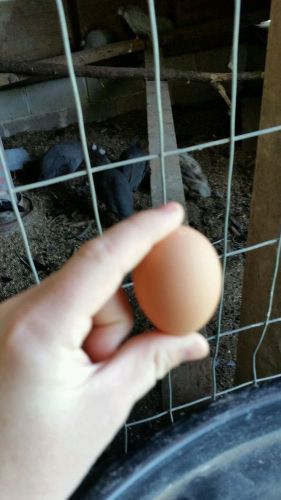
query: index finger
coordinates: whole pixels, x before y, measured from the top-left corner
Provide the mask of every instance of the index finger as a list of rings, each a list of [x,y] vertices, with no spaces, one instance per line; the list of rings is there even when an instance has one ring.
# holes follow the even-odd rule
[[[64,267],[53,276],[53,284],[52,293],[49,297],[49,307],[53,318],[55,311],[63,305],[64,309],[68,308],[69,312],[92,317],[119,288],[125,275],[131,271],[149,252],[154,245],[167,236],[181,224],[184,216],[183,208],[174,201],[160,208],[144,211],[129,218],[106,231],[103,236],[89,241],[68,261]]]

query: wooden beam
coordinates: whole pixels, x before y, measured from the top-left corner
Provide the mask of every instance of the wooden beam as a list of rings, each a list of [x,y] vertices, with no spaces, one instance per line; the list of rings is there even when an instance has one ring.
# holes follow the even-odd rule
[[[279,132],[271,135],[260,136],[258,143],[248,239],[248,245],[278,237],[280,233],[281,221],[281,169],[280,165],[281,151],[281,136]],[[269,293],[272,281],[275,262],[276,247],[271,246],[247,254],[244,282],[241,316],[241,326],[265,320],[269,302]],[[281,0],[272,0],[271,15],[271,26],[269,32],[268,46],[260,124],[260,129],[281,124],[281,73],[280,69],[281,49]],[[257,375],[262,377],[281,372],[281,323],[269,327],[264,341],[257,356]],[[238,345],[236,382],[240,383],[253,378],[252,361],[253,352],[258,342],[262,328],[258,328],[241,334]],[[279,271],[272,314],[272,318],[281,316],[281,271]]]
[[[184,364],[173,371],[171,375],[172,379],[172,383],[173,405],[179,405],[197,399],[210,393],[211,389],[211,382],[210,375],[211,371],[210,360],[209,359],[190,364]],[[147,107],[148,139],[149,139],[149,154],[159,153],[160,149],[159,129],[155,86],[155,82],[147,80],[146,85]],[[177,201],[186,207],[179,158],[176,156],[166,158],[165,162],[166,172],[167,199]],[[162,109],[164,124],[164,140],[165,150],[173,150],[177,149],[177,144],[171,103],[168,84],[167,82],[161,82]],[[150,162],[151,170],[151,189],[152,205],[156,207],[163,203],[160,160],[158,159]],[[167,376],[162,383],[162,397],[164,410],[169,408],[169,380]],[[152,55],[150,51],[146,51],[146,69],[152,69]]]
[[[147,116],[148,126],[149,146],[150,154],[158,153],[160,148],[159,137],[158,117],[157,113],[155,83],[152,81],[147,81],[146,85],[147,105]],[[168,200],[175,200],[185,205],[184,192],[178,156],[172,156],[165,159],[166,173],[167,195]],[[162,105],[165,130],[164,138],[166,150],[173,150],[177,148],[172,112],[171,104],[168,86],[167,82],[161,82]],[[151,193],[153,206],[158,206],[163,203],[162,194],[161,172],[160,165],[160,160],[155,160],[151,162]]]
[[[96,49],[86,49],[81,51],[73,52],[72,57],[74,64],[79,67],[85,65],[91,64],[119,56],[144,50],[144,41],[140,39],[132,39],[105,45]],[[32,63],[24,63],[30,68],[41,67],[42,70],[48,66],[52,68],[52,71],[47,73],[49,76],[68,76],[68,71],[67,69],[65,55],[58,56],[31,62]],[[18,74],[22,68],[20,62],[15,62],[12,66],[13,70],[9,73],[13,73],[14,81],[10,81],[6,78],[0,80],[0,87],[6,85],[13,83],[17,83],[21,81],[30,80],[30,76],[26,76],[22,74]],[[37,73],[33,71],[27,71],[27,75],[44,74],[44,73]],[[59,68],[63,69],[62,74],[58,75],[57,72]],[[8,65],[10,64],[6,61],[2,61],[3,64]],[[78,77],[78,71],[76,67],[76,73]]]
[[[95,49],[87,49],[79,51],[72,53],[72,56],[74,64],[81,66],[94,63],[105,60],[124,55],[131,53],[138,52],[144,50],[145,44],[142,39],[131,39],[105,45]],[[46,59],[37,62],[61,64],[66,64],[65,55],[55,57]]]

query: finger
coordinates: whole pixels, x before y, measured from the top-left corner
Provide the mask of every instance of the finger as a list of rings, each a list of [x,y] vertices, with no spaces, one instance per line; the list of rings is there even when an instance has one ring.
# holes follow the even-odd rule
[[[127,297],[124,291],[119,289],[114,296],[109,299],[109,300],[95,316],[93,322],[93,329],[87,337],[83,345],[84,350],[93,362],[100,362],[105,360],[113,354],[127,335],[128,335],[133,326],[133,314]]]
[[[125,275],[129,272],[138,264],[157,242],[165,237],[179,226],[183,218],[183,208],[174,202],[160,209],[148,210],[131,217],[111,228],[100,238],[87,242],[75,256],[68,262],[57,276],[58,280],[56,295],[60,296],[67,293],[70,287],[75,289],[75,300],[74,307],[87,314],[97,312],[119,287]],[[73,297],[69,296],[70,302]]]
[[[120,410],[123,414],[119,418],[125,418],[125,415],[129,413],[132,406],[152,388],[158,380],[164,377],[169,371],[183,362],[197,360],[203,358],[209,354],[209,347],[207,342],[203,336],[197,333],[193,333],[186,336],[180,337],[165,334],[149,332],[135,337],[127,341],[119,350],[113,358],[104,365],[96,375],[99,379],[99,383],[103,388],[112,404],[114,405],[115,401],[115,396],[123,401]],[[114,390],[111,389],[114,380]]]
[[[93,317],[118,289],[124,276],[136,266],[155,244],[167,236],[181,224],[184,215],[183,208],[176,203],[170,203],[163,208],[144,211],[118,224],[107,231],[104,236],[87,242],[67,263],[60,271],[48,278],[37,288],[37,292],[33,297],[36,302],[37,314],[41,318],[50,318],[62,327],[54,332],[57,339],[60,330],[68,342],[72,335],[80,346],[90,331]],[[52,334],[48,329],[48,336]],[[69,325],[73,325],[72,330]]]

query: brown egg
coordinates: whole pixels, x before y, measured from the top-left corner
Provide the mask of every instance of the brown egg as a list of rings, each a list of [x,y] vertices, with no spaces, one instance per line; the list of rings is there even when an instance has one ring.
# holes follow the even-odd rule
[[[213,315],[220,299],[222,284],[222,275],[221,266],[215,249],[206,237],[193,228],[183,226],[155,246],[133,272],[133,279],[136,296],[141,308],[157,329],[168,333],[181,335],[201,329],[210,319]]]

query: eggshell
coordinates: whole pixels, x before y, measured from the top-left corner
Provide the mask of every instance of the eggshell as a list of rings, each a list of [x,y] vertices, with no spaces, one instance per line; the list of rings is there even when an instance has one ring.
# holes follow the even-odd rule
[[[207,238],[195,229],[183,226],[155,246],[140,264],[136,268],[133,273],[134,286],[137,299],[143,311],[151,321],[159,330],[172,334],[180,335],[199,330],[208,322],[213,315],[220,299],[222,284],[222,275],[221,266],[216,251]]]

